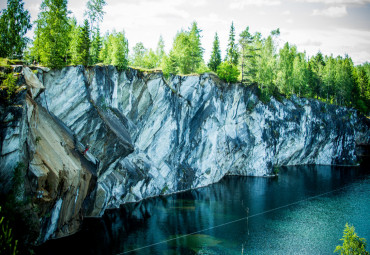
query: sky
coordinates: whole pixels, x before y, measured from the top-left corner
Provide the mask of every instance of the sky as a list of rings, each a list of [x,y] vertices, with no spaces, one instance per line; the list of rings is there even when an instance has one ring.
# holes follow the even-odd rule
[[[170,49],[174,38],[177,32],[182,29],[188,29],[193,21],[197,22],[201,30],[202,46],[205,50],[204,55],[205,62],[209,59],[211,52],[215,33],[218,32],[223,58],[226,50],[231,23],[234,22],[237,37],[248,25],[251,32],[261,32],[263,37],[267,37],[271,31],[279,28],[281,33],[278,41],[281,46],[286,42],[296,45],[299,51],[306,51],[308,56],[314,55],[319,51],[326,55],[341,56],[348,54],[357,65],[370,61],[370,0],[227,0],[106,0],[107,4],[104,8],[105,14],[104,19],[100,26],[103,33],[114,30],[119,31],[124,30],[131,49],[137,42],[142,42],[146,48],[155,49],[161,34],[165,42],[167,53]],[[68,0],[68,7],[72,12],[71,16],[75,16],[80,24],[82,24],[87,0]],[[36,20],[42,0],[24,0],[25,8],[30,11],[32,21]],[[0,0],[0,9],[6,8],[6,0]],[[33,38],[33,31],[29,31],[28,36]]]

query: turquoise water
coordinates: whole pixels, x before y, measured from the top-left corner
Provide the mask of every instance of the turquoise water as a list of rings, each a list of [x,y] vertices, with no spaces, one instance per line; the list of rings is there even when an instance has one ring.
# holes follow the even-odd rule
[[[354,225],[359,236],[366,238],[370,243],[370,176],[367,169],[356,167],[301,166],[282,168],[278,178],[265,178],[229,176],[218,183],[207,187],[170,196],[148,199],[138,203],[123,206],[119,209],[107,211],[102,219],[90,219],[86,220],[82,231],[70,237],[51,241],[40,247],[39,254],[203,254],[333,254],[335,247],[341,243],[342,232],[346,222]]]

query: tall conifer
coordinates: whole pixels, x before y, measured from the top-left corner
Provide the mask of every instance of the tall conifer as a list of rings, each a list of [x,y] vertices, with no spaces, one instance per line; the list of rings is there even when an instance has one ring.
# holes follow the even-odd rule
[[[227,61],[235,65],[239,64],[238,63],[238,59],[239,55],[237,47],[237,45],[235,42],[235,30],[233,22],[232,23],[230,29],[228,46],[226,54],[225,61]]]
[[[211,56],[209,61],[208,66],[212,71],[216,72],[218,67],[221,63],[221,52],[219,42],[218,34],[216,32],[214,39],[212,51]]]

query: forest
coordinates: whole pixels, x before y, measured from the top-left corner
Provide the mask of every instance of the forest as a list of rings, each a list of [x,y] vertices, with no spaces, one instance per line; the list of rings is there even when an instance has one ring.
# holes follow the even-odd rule
[[[164,76],[198,74],[212,72],[227,83],[238,83],[245,86],[256,85],[260,90],[262,99],[268,101],[271,95],[277,98],[294,96],[314,98],[328,103],[355,108],[368,116],[370,109],[370,63],[355,66],[350,56],[326,56],[320,52],[310,57],[304,52],[299,52],[296,46],[287,42],[279,48],[279,27],[264,38],[260,32],[251,33],[248,26],[237,36],[233,22],[230,27],[227,50],[222,58],[219,37],[215,32],[211,55],[207,64],[204,60],[204,49],[201,42],[202,32],[196,21],[192,22],[188,29],[180,29],[175,36],[170,51],[166,53],[164,39],[160,35],[156,49],[148,49],[140,41],[129,50],[129,42],[124,31],[111,31],[102,35],[99,28],[105,13],[103,9],[106,4],[105,0],[91,0],[87,2],[84,22],[80,25],[75,18],[70,16],[67,0],[42,0],[37,20],[31,25],[29,12],[24,9],[23,0],[8,0],[6,9],[2,10],[0,20],[0,58],[22,59],[29,64],[36,64],[52,68],[60,68],[70,65],[113,65],[122,70],[129,67],[145,70],[150,69],[161,70]],[[34,25],[34,39],[29,39],[24,35]]]

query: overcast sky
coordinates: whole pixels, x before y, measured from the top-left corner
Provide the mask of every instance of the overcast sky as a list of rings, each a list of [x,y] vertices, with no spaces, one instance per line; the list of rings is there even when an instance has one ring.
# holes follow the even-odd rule
[[[124,30],[128,39],[131,48],[138,42],[143,42],[146,48],[156,48],[160,34],[164,38],[167,51],[170,49],[176,32],[182,28],[187,29],[194,20],[198,22],[198,26],[202,31],[202,45],[205,49],[205,60],[209,59],[210,53],[215,32],[218,33],[221,43],[222,57],[224,57],[231,23],[233,20],[237,35],[248,26],[252,32],[260,32],[266,38],[272,29],[281,28],[280,44],[288,42],[297,46],[299,51],[306,51],[309,56],[316,54],[319,50],[326,55],[334,54],[334,56],[348,54],[356,64],[370,62],[370,0],[227,0],[106,0],[107,4],[104,9],[106,13],[101,28],[102,32],[115,29],[119,31]],[[87,0],[69,0],[68,7],[82,25],[83,15]],[[26,9],[30,10],[32,21],[36,20],[41,0],[24,0]],[[6,0],[0,0],[0,9],[6,8]]]

